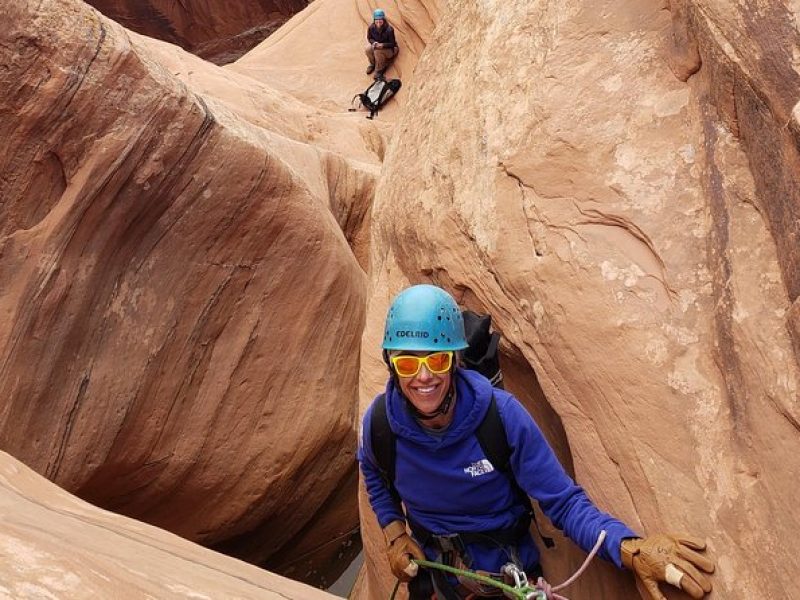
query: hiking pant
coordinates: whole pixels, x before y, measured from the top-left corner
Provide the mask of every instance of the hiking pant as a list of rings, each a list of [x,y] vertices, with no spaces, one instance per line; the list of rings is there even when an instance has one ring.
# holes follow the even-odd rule
[[[399,47],[391,48],[380,48],[374,49],[369,43],[365,47],[365,52],[368,58],[370,64],[375,66],[376,71],[382,73],[386,71],[397,55],[399,51]]]

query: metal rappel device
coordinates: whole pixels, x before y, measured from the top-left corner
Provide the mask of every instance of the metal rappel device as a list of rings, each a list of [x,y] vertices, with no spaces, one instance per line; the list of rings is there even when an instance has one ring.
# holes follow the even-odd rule
[[[515,593],[514,595],[504,591],[504,595],[508,598],[518,599],[523,598],[526,600],[546,600],[546,596],[542,591],[535,587],[530,586],[526,573],[513,563],[507,563],[501,569],[501,573],[513,582]]]

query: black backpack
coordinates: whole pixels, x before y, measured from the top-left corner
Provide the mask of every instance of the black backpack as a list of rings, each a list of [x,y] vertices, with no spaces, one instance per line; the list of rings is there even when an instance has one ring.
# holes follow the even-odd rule
[[[491,315],[480,315],[472,311],[466,310],[462,312],[464,322],[465,336],[468,346],[462,353],[462,362],[467,369],[474,370],[485,376],[497,388],[504,389],[503,376],[499,361],[498,347],[501,336],[498,332],[491,332]]]
[[[366,118],[372,119],[388,100],[399,91],[402,85],[401,80],[397,79],[387,80],[380,78],[375,80],[364,92],[354,96],[352,104],[357,98],[361,104],[371,112]],[[350,107],[349,111],[353,112],[358,109]]]
[[[462,352],[462,357],[465,368],[477,371],[489,379],[495,387],[502,388],[503,377],[499,362],[498,347],[501,334],[491,331],[491,315],[479,315],[471,311],[463,311],[466,339],[470,346]],[[530,499],[515,479],[510,463],[511,449],[508,443],[505,430],[493,394],[487,413],[475,433],[477,439],[485,455],[494,467],[508,478],[515,493],[521,502],[528,510],[528,516],[535,524],[535,516]],[[373,453],[380,473],[396,502],[400,505],[400,497],[394,485],[396,456],[396,436],[390,427],[386,410],[386,401],[385,394],[381,394],[376,400],[372,410],[370,424],[371,433],[370,437]],[[552,538],[543,535],[536,524],[537,529],[546,547],[550,548],[554,546]]]

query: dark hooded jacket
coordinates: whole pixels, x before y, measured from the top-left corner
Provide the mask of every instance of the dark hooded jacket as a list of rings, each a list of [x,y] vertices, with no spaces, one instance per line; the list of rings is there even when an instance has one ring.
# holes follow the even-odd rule
[[[397,46],[394,30],[388,22],[384,22],[383,27],[379,28],[373,22],[368,28],[367,35],[367,39],[370,44],[377,42],[383,44],[385,48],[396,48]]]

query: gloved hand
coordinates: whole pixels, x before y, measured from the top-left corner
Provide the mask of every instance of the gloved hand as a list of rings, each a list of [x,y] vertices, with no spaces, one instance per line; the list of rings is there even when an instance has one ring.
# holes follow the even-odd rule
[[[383,530],[387,545],[387,555],[392,573],[402,581],[407,582],[417,575],[418,567],[411,559],[425,560],[425,555],[421,549],[406,531],[405,524],[398,520],[387,525]]]
[[[700,572],[713,573],[715,566],[713,561],[697,552],[705,550],[707,544],[702,540],[691,536],[662,534],[657,534],[644,539],[627,539],[622,542],[621,547],[622,560],[624,565],[635,572],[636,576],[642,581],[652,600],[667,600],[658,587],[658,582],[666,582],[684,591],[696,600],[700,599],[712,589],[708,576]]]

